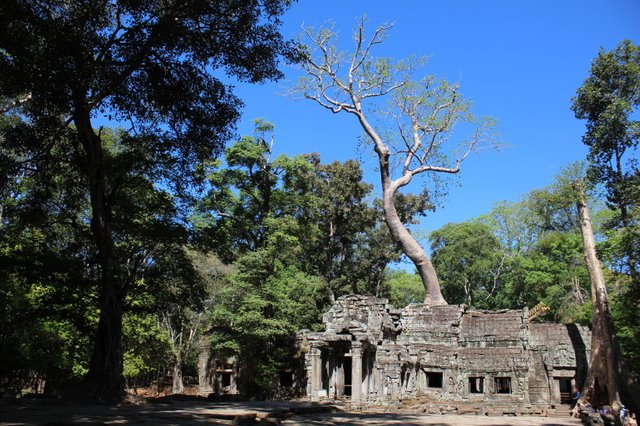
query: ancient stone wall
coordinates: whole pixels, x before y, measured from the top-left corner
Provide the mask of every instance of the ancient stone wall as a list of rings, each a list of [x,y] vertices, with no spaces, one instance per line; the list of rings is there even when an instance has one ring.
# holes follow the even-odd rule
[[[390,305],[386,299],[355,295],[341,298],[328,312],[324,314],[323,319],[326,329],[323,335],[344,334],[356,335],[371,341],[379,341],[386,338],[391,338],[395,330],[395,326],[393,322],[393,318],[398,316]]]
[[[573,325],[551,324],[529,324],[527,310],[479,311],[456,305],[432,307],[420,304],[412,304],[401,310],[395,310],[386,299],[352,295],[340,298],[324,317],[326,331],[321,333],[304,333],[305,361],[307,372],[307,395],[314,400],[338,397],[360,403],[389,404],[411,399],[439,402],[471,402],[478,401],[509,405],[553,404],[559,402],[569,380],[580,381],[588,359],[589,333],[587,329]]]

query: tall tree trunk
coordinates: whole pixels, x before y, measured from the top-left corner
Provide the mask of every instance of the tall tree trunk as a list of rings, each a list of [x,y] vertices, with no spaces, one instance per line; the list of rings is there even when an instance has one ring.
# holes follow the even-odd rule
[[[593,318],[591,352],[591,356],[581,400],[588,400],[593,406],[607,404],[611,406],[618,416],[623,398],[628,405],[634,405],[638,407],[638,395],[630,392],[631,382],[629,376],[625,371],[619,346],[614,334],[613,322],[602,267],[596,253],[596,249],[589,209],[587,205],[586,196],[581,182],[576,182],[574,186],[578,196],[577,205],[584,248],[584,254],[591,283],[593,307]]]
[[[206,396],[213,392],[211,384],[210,364],[211,362],[211,344],[209,341],[207,336],[203,334],[200,338],[199,344],[200,348],[198,359],[198,395]]]
[[[180,356],[175,356],[174,364],[172,371],[172,394],[184,394],[184,386],[182,368],[182,360]]]
[[[118,281],[116,271],[117,267],[116,263],[117,259],[110,221],[110,214],[106,196],[103,151],[100,136],[95,133],[92,127],[89,110],[80,105],[73,117],[85,155],[92,213],[91,222],[91,230],[98,253],[100,268],[100,315],[87,377],[87,397],[92,400],[110,403],[119,401],[123,396],[125,383],[123,373],[122,323],[125,292],[122,283]]]
[[[422,280],[426,293],[424,303],[432,306],[439,305],[447,305],[446,301],[442,295],[437,275],[432,263],[421,246],[409,232],[401,221],[397,212],[394,201],[395,195],[399,186],[396,182],[391,182],[388,173],[388,161],[386,168],[387,175],[385,177],[385,169],[382,169],[383,196],[383,202],[384,218],[394,242],[398,244],[403,252],[414,264]]]
[[[447,303],[441,293],[440,287],[435,268],[423,249],[401,222],[394,204],[394,198],[395,190],[385,190],[383,193],[383,205],[385,220],[391,234],[393,241],[398,244],[403,252],[414,264],[422,280],[426,292],[424,304],[434,305],[446,305]]]

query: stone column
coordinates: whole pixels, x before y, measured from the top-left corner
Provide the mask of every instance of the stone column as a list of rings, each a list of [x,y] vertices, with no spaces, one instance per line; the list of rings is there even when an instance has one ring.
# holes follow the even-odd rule
[[[234,357],[234,360],[232,370],[229,374],[230,374],[230,383],[229,390],[230,388],[230,393],[234,394],[238,394],[238,381],[237,383],[238,375],[237,361]]]
[[[560,386],[560,379],[554,377],[550,377],[549,379],[551,390],[551,399],[552,403],[558,403],[558,405],[561,401]]]
[[[351,399],[353,403],[358,403],[361,401],[362,371],[362,343],[358,342],[353,342],[351,347],[352,361],[352,379],[351,377],[352,392]]]
[[[321,352],[320,348],[316,347],[312,347],[310,351],[311,361],[311,372],[310,376],[311,388],[311,401],[318,401],[319,397],[318,393],[322,386],[321,365]]]

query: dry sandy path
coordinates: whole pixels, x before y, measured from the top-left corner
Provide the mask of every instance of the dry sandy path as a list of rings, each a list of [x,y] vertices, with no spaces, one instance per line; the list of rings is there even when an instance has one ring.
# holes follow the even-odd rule
[[[74,404],[56,401],[33,401],[0,405],[0,425],[25,426],[110,425],[140,425],[144,424],[161,425],[226,425],[237,424],[247,418],[262,419],[262,425],[308,425],[312,426],[337,425],[417,425],[452,426],[464,425],[475,426],[574,426],[582,424],[576,419],[572,419],[567,416],[547,417],[499,417],[464,415],[421,415],[398,412],[377,413],[371,412],[326,412],[335,406],[289,402],[259,402],[225,403],[206,401],[165,401],[165,403],[147,403],[139,405],[123,405],[115,407],[100,405]]]

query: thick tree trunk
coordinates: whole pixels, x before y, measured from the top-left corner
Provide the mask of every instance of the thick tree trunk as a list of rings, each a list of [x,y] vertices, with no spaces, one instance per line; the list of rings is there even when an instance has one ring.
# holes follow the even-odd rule
[[[596,253],[596,248],[590,214],[586,201],[586,197],[580,183],[575,184],[579,197],[577,204],[581,232],[583,238],[584,254],[590,276],[593,306],[593,318],[591,352],[591,356],[581,401],[589,401],[593,406],[597,406],[606,404],[612,407],[617,416],[621,407],[621,398],[629,405],[636,405],[638,396],[631,393],[629,387],[631,383],[626,381],[628,377],[625,373],[619,346],[614,334],[613,322],[602,267]]]
[[[180,357],[176,357],[174,361],[172,372],[172,394],[184,394],[184,386],[182,368],[182,361]]]
[[[88,398],[95,401],[109,403],[115,403],[120,401],[124,395],[124,388],[122,336],[123,297],[119,296],[117,290],[102,279],[103,290],[100,305],[100,318],[94,341],[94,345],[86,381]]]
[[[385,177],[383,172],[383,202],[384,218],[394,242],[398,244],[403,252],[415,265],[424,285],[426,294],[424,303],[432,306],[439,305],[447,305],[446,301],[442,295],[437,275],[432,263],[421,246],[409,232],[399,218],[395,205],[394,200],[398,185],[390,181],[389,176]]]
[[[206,396],[213,392],[211,384],[210,364],[211,362],[211,344],[206,336],[204,335],[200,337],[200,350],[198,358],[198,395]]]
[[[105,196],[105,174],[101,139],[94,131],[91,125],[89,111],[83,108],[77,108],[74,120],[85,154],[88,181],[92,212],[91,229],[98,253],[100,268],[100,315],[87,377],[87,397],[95,401],[113,403],[119,401],[124,394],[122,334],[122,320],[125,293],[121,282],[118,282],[116,271],[116,254],[110,222],[110,212]]]
[[[360,109],[360,102],[355,102],[357,109],[356,114],[362,127],[374,143],[374,150],[378,156],[383,195],[383,206],[384,218],[394,242],[399,245],[404,254],[414,263],[425,288],[425,304],[432,305],[447,305],[446,301],[442,295],[437,275],[434,267],[424,250],[402,223],[397,212],[394,201],[398,189],[410,183],[412,178],[412,174],[407,174],[396,180],[391,179],[389,159],[390,151],[377,133],[369,123]]]

